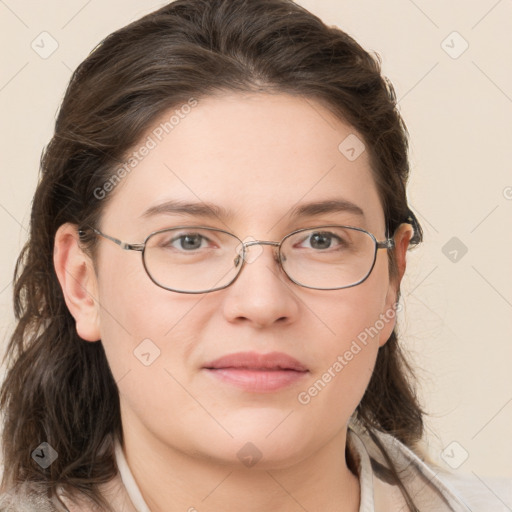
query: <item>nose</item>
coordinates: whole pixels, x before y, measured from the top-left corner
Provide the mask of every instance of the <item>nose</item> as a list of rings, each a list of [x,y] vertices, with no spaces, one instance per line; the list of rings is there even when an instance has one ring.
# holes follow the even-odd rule
[[[226,289],[225,299],[223,304],[224,314],[230,322],[248,322],[260,328],[274,324],[275,322],[288,323],[297,318],[299,304],[293,289],[296,285],[288,279],[280,264],[277,248],[279,244],[275,242],[250,241],[245,243],[246,249],[245,260],[241,271],[234,283]]]

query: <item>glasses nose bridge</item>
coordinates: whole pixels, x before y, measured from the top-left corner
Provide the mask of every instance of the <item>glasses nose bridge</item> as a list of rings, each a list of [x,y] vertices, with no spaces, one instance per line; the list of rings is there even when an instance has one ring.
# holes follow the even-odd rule
[[[276,261],[280,262],[279,249],[281,245],[281,242],[268,241],[256,240],[249,240],[251,241],[243,242],[243,245],[244,249],[251,246],[258,245],[267,245],[275,247],[278,249],[275,253],[275,257]]]
[[[253,241],[243,242],[243,243],[245,247],[248,247],[252,245],[263,245],[280,246],[280,242],[267,241],[255,240],[251,240]]]

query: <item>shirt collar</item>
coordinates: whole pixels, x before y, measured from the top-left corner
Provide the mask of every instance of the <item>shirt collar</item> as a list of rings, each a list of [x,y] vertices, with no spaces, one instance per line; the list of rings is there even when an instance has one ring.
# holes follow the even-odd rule
[[[130,469],[127,462],[120,442],[116,438],[115,445],[115,449],[116,461],[122,481],[126,489],[126,491],[137,512],[151,512],[143,497]]]

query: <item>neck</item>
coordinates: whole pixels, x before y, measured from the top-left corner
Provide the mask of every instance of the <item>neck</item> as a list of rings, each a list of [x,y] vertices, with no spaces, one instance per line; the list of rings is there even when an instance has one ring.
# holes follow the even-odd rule
[[[346,437],[346,427],[322,447],[295,463],[286,467],[268,462],[263,466],[263,460],[251,467],[243,467],[238,460],[218,462],[202,454],[186,453],[168,445],[155,437],[140,424],[131,424],[130,429],[123,429],[125,457],[145,501],[152,512],[212,512],[220,510],[243,510],[247,512],[259,512],[263,510],[278,510],[282,512],[297,512],[307,510],[321,510],[325,512],[355,512],[359,510],[360,495],[359,480],[347,466],[345,455]]]

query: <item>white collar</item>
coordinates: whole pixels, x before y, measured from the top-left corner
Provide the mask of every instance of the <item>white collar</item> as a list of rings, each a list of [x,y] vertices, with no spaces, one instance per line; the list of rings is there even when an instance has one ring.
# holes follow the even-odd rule
[[[144,499],[129,467],[120,443],[116,438],[115,445],[115,449],[116,461],[122,481],[125,487],[129,497],[137,511],[138,512],[151,512]]]

